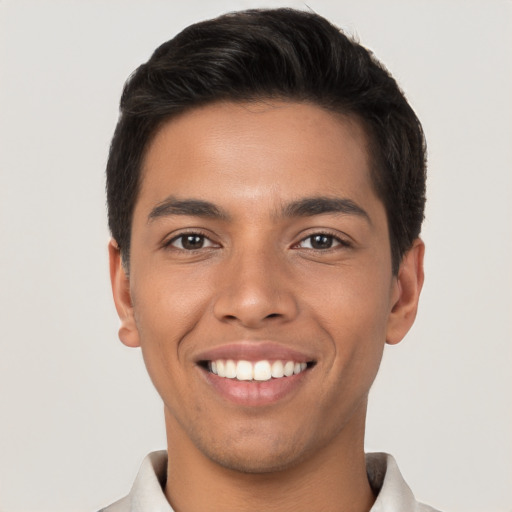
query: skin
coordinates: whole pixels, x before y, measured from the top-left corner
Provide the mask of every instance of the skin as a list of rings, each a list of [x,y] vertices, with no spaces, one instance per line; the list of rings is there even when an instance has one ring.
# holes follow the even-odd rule
[[[386,211],[371,186],[366,136],[358,121],[330,113],[314,105],[289,102],[245,104],[219,103],[192,110],[164,124],[151,142],[144,161],[142,185],[133,216],[129,277],[114,240],[110,245],[111,278],[116,306],[121,321],[120,340],[128,346],[141,347],[149,374],[164,403],[170,461],[165,494],[176,511],[319,510],[369,511],[375,499],[367,481],[363,448],[367,395],[377,372],[385,343],[399,343],[414,321],[423,278],[423,243],[418,239],[404,257],[397,275],[393,275]],[[201,352],[240,340],[253,345],[268,340],[307,355],[314,363],[295,388],[282,399],[257,407],[229,402],[210,385],[196,359]],[[349,200],[365,213],[327,211],[313,215],[285,215],[288,204],[313,197]],[[160,206],[168,199],[209,201],[225,215],[221,217],[206,216],[198,212],[178,215]],[[199,235],[197,249],[184,245],[183,233]],[[324,246],[313,245],[315,234],[324,234]]]

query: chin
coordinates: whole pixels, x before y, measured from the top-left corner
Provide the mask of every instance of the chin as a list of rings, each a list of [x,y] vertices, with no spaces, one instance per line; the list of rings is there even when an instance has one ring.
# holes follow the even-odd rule
[[[274,473],[290,469],[298,464],[302,458],[295,453],[288,456],[283,456],[283,454],[276,455],[275,453],[263,453],[260,451],[256,453],[234,453],[211,454],[210,457],[213,461],[228,470],[249,474],[265,474]]]
[[[266,435],[260,431],[259,436],[254,437],[247,433],[230,436],[230,440],[224,439],[222,443],[209,443],[205,446],[198,446],[205,456],[226,469],[249,474],[267,474],[287,470],[296,466],[307,457],[307,451],[304,440],[298,438],[290,432],[286,435],[280,436],[273,432]]]

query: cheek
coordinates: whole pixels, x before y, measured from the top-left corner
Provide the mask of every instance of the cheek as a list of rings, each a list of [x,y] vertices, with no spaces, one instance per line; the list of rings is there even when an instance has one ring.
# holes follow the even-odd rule
[[[204,315],[209,303],[209,295],[203,279],[199,277],[195,279],[177,271],[170,272],[150,270],[138,279],[134,278],[132,282],[132,293],[136,323],[140,338],[143,357],[149,374],[155,386],[162,396],[166,387],[171,387],[174,394],[180,386],[168,385],[173,382],[179,382],[184,372],[189,371],[191,363],[186,356],[188,344],[184,342]]]
[[[203,315],[208,303],[209,297],[207,278],[204,273],[196,272],[191,274],[176,268],[167,270],[154,268],[148,270],[140,280],[141,286],[135,281],[132,291],[134,302],[136,317],[143,343],[145,339],[151,340],[156,335],[163,335],[168,342],[178,342],[187,332],[191,326]]]
[[[352,272],[340,273],[337,280],[334,275],[324,283],[324,292],[321,297],[317,297],[314,304],[310,304],[312,313],[316,317],[316,321],[328,334],[332,347],[333,378],[338,380],[338,386],[367,389],[375,377],[381,360],[386,338],[387,325],[390,309],[390,274],[351,269]]]
[[[304,299],[309,301],[311,307],[321,319],[321,325],[330,326],[331,331],[345,333],[351,338],[355,336],[365,339],[373,338],[381,333],[384,337],[390,308],[391,272],[387,273],[371,272],[372,265],[359,268],[340,269],[322,276],[317,275],[316,287],[309,286],[311,292],[303,294]]]

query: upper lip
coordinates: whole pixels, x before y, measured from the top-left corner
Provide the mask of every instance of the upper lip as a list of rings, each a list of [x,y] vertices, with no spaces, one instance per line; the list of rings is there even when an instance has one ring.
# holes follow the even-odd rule
[[[222,359],[227,360],[245,360],[253,362],[263,360],[279,360],[286,361],[303,362],[307,363],[316,360],[310,354],[282,344],[270,341],[240,341],[215,347],[204,351],[195,356],[196,362],[211,361]]]

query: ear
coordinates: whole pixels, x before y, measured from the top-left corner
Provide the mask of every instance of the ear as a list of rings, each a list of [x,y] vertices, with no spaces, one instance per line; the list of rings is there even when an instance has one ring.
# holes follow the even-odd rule
[[[140,342],[139,335],[135,320],[130,290],[130,281],[122,262],[120,250],[115,240],[111,239],[108,247],[109,251],[109,258],[111,283],[115,305],[121,324],[119,331],[119,338],[124,345],[131,347],[136,347],[140,346]]]
[[[424,274],[423,263],[425,247],[423,241],[418,238],[414,242],[411,248],[404,256],[399,268],[398,274],[395,278],[392,294],[392,307],[388,321],[386,342],[391,345],[399,343],[404,337],[411,327],[415,319],[418,307],[418,302],[424,279]]]

